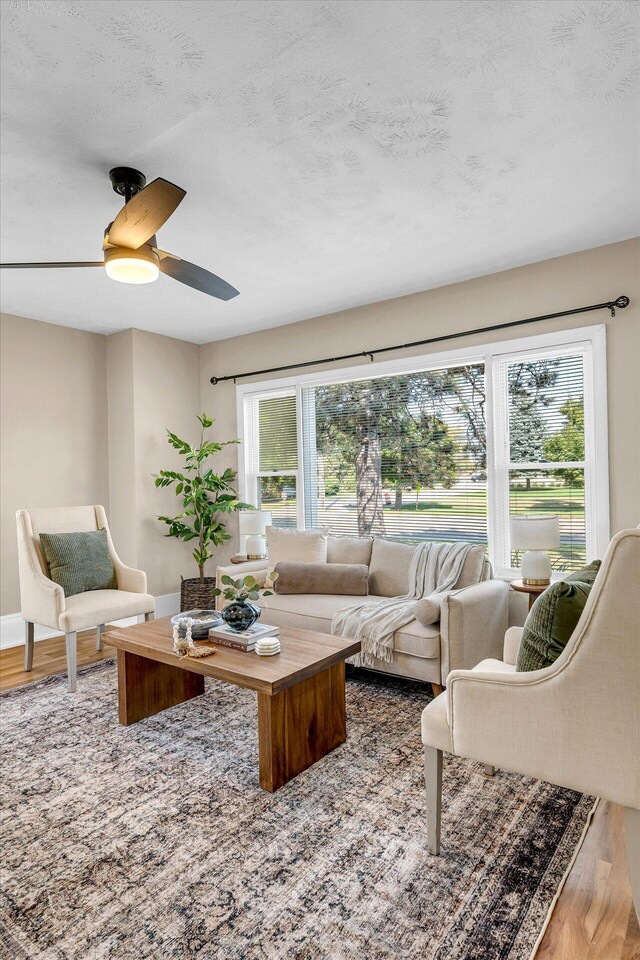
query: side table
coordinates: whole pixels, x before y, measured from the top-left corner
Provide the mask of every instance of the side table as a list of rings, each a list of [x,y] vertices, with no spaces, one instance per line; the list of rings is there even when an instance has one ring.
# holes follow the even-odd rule
[[[551,584],[540,585],[526,584],[521,580],[510,581],[510,586],[515,592],[528,593],[529,597],[528,608],[530,610],[538,596],[546,590]]]

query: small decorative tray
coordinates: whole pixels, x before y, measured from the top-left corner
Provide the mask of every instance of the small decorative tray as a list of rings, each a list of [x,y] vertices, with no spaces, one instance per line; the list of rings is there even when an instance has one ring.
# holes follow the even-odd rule
[[[207,638],[209,629],[222,623],[222,618],[218,612],[214,610],[199,610],[184,611],[171,618],[172,627],[178,621],[186,618],[190,618],[194,621],[192,625],[192,639],[203,639]],[[179,625],[179,636],[185,637],[185,629],[184,625]]]

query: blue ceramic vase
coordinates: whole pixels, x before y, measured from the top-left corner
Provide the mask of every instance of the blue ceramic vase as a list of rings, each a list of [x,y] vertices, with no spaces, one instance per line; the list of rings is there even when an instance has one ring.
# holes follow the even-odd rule
[[[261,609],[249,601],[242,601],[238,600],[231,603],[221,611],[221,615],[226,624],[232,629],[237,632],[243,632],[250,628],[259,618],[261,614]]]

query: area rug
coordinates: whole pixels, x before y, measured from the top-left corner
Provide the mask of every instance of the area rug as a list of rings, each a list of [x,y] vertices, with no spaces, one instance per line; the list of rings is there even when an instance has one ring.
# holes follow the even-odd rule
[[[107,661],[81,673],[76,696],[67,694],[65,678],[54,678],[6,694],[1,698],[2,800],[0,934],[2,958],[38,960],[281,960],[522,960],[528,958],[589,815],[592,799],[533,780],[501,772],[487,779],[478,763],[452,758],[445,759],[441,857],[427,855],[419,715],[429,697],[424,687],[392,680],[350,679],[347,684],[349,741],[272,796],[257,785],[257,728],[255,694],[218,682],[208,682],[205,695],[127,728],[117,724],[116,667]]]

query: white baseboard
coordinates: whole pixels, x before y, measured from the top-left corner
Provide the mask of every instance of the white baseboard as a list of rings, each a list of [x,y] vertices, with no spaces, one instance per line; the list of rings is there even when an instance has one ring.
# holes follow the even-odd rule
[[[0,616],[0,650],[22,645],[25,641],[25,632],[24,621],[19,613]],[[179,593],[156,596],[156,609],[155,616],[158,618],[172,615],[178,612],[180,607],[180,597]],[[51,637],[60,635],[60,631],[35,624],[35,641],[47,639]],[[128,626],[137,622],[137,617],[131,617],[112,622],[119,626]]]

